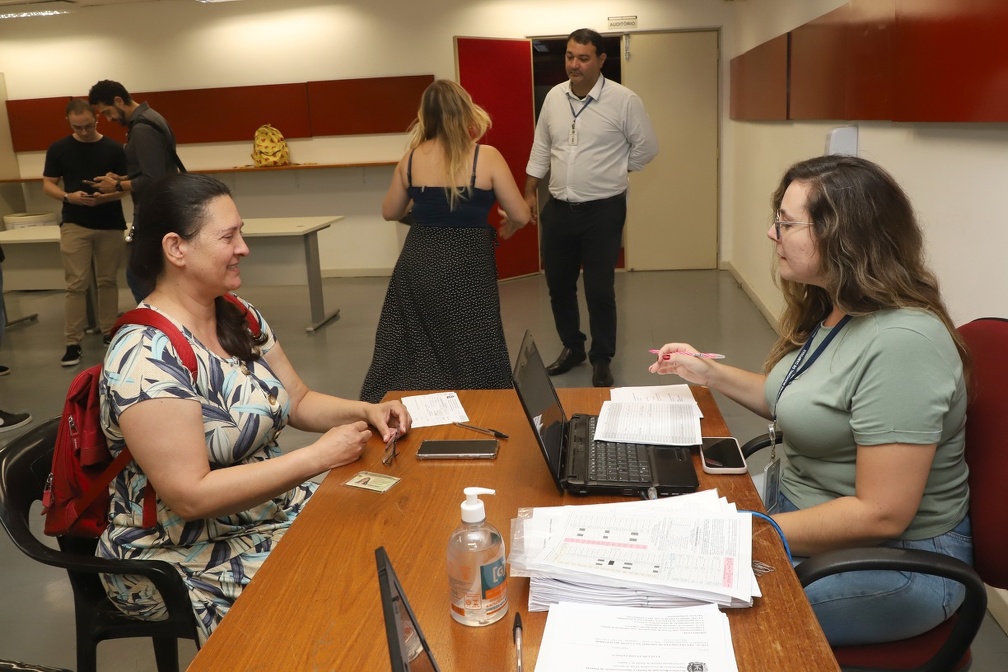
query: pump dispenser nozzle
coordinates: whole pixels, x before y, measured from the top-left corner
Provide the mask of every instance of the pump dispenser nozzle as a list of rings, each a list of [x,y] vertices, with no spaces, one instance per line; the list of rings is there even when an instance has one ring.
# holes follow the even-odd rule
[[[461,503],[461,518],[464,523],[476,523],[481,522],[486,519],[484,503],[479,499],[478,494],[491,495],[495,494],[495,490],[479,487],[464,487],[465,501]]]

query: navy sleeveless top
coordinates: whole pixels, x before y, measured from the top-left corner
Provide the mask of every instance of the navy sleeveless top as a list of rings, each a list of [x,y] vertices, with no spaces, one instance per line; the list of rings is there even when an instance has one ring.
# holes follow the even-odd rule
[[[493,228],[488,224],[487,217],[490,209],[496,199],[492,189],[483,189],[475,187],[476,173],[476,164],[479,152],[479,144],[475,148],[470,185],[458,200],[455,209],[451,209],[449,198],[444,188],[440,186],[417,187],[412,185],[412,166],[413,150],[410,154],[407,167],[408,193],[414,204],[412,210],[414,225],[449,228]]]

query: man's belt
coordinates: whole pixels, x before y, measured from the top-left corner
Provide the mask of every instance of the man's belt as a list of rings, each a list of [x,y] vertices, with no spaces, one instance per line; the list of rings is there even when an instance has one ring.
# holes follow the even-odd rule
[[[579,202],[572,202],[559,199],[551,195],[551,199],[558,204],[574,209],[588,209],[601,206],[619,200],[625,200],[626,196],[626,190],[616,195],[602,199]]]

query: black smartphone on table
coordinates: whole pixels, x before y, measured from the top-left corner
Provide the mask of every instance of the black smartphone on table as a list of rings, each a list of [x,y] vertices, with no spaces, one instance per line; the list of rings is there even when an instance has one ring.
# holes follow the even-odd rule
[[[707,473],[716,474],[742,474],[748,471],[745,459],[737,440],[733,437],[703,437],[700,449],[703,470]]]
[[[498,455],[498,439],[449,439],[435,440],[429,439],[422,441],[416,455],[418,459],[493,459]]]

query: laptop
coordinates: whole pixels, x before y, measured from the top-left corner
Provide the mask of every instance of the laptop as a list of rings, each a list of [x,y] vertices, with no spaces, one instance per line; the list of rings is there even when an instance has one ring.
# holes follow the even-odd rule
[[[580,414],[567,418],[530,332],[526,331],[514,366],[513,384],[558,491],[581,495],[598,494],[612,495],[647,496],[651,487],[659,497],[694,492],[699,486],[689,447],[605,442],[593,440],[597,416]]]
[[[392,672],[441,672],[439,668],[391,564],[384,547],[378,547],[375,552],[379,585]]]

